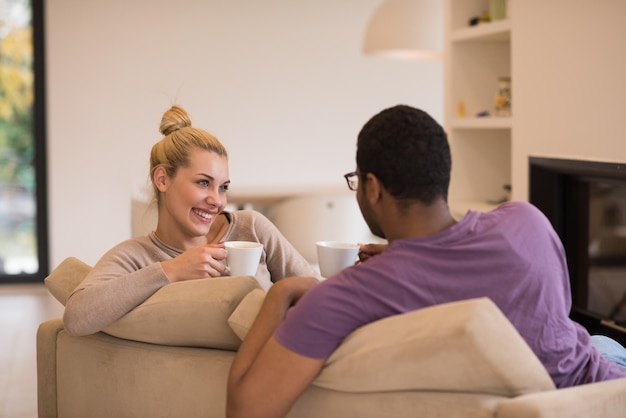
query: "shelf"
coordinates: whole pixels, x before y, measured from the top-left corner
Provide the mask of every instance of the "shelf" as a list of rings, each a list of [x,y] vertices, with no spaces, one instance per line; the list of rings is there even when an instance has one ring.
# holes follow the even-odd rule
[[[495,116],[495,97],[498,91],[500,77],[512,77],[511,64],[512,18],[507,18],[471,26],[467,24],[469,18],[479,15],[489,8],[489,0],[446,0],[446,27],[450,31],[446,33],[445,76],[445,90],[446,128],[454,163],[451,178],[449,200],[451,210],[457,219],[462,218],[469,209],[486,212],[496,208],[496,203],[510,194],[503,188],[505,184],[511,184],[512,172],[511,157],[513,148],[513,117]],[[489,112],[491,116],[477,117],[478,112]],[[459,118],[460,106],[464,116]]]
[[[465,118],[455,118],[451,120],[450,127],[454,129],[510,129],[512,125],[512,117],[487,117],[477,118],[467,117]]]
[[[455,30],[451,33],[450,38],[452,42],[479,41],[510,41],[511,23],[510,19],[505,19],[494,22],[486,23]]]

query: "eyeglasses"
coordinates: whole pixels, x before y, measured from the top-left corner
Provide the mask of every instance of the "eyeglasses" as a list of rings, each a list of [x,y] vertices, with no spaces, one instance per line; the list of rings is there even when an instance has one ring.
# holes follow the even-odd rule
[[[344,177],[346,180],[349,189],[355,192],[358,188],[359,180],[359,173],[355,171],[345,174]]]

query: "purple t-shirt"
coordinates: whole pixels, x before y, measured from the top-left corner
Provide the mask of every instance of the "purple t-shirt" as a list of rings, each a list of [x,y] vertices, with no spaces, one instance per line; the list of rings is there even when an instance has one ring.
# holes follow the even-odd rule
[[[626,376],[626,370],[606,359],[591,346],[588,332],[569,318],[571,303],[568,272],[563,247],[549,222],[539,210],[526,202],[509,202],[488,213],[471,211],[459,222],[450,228],[432,236],[392,241],[383,253],[361,264],[347,269],[314,287],[288,313],[286,319],[273,335],[285,347],[302,355],[314,358],[327,358],[349,334],[361,326],[385,317],[443,303],[481,297],[491,298],[513,324],[544,365],[557,387],[565,387]]]

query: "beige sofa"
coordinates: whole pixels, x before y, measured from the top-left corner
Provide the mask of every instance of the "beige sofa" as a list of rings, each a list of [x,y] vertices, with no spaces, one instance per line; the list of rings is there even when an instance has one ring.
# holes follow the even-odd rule
[[[296,403],[288,416],[301,418],[398,417],[497,417],[501,418],[564,417],[626,417],[626,379],[557,390],[543,367],[516,331],[492,302],[484,298],[442,305],[388,318],[361,328],[348,337],[332,356],[315,382]],[[67,335],[60,318],[45,322],[39,326],[37,342],[39,417],[81,418],[116,417],[221,417],[225,415],[226,379],[235,351],[257,313],[264,294],[252,277],[234,277],[176,283],[166,286],[104,332],[81,337]],[[50,291],[62,304],[91,267],[70,257],[59,265],[45,281]]]

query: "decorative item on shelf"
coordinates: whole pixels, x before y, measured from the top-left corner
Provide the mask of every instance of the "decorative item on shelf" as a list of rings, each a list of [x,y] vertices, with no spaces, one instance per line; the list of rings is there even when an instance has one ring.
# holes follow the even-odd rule
[[[511,191],[512,189],[510,184],[505,184],[504,183],[503,188],[504,189],[506,194],[502,197],[496,200],[488,200],[487,203],[491,205],[498,205],[506,202],[511,200],[512,196]]]
[[[506,0],[490,0],[489,6],[489,10],[491,21],[501,20],[507,17],[507,9]]]
[[[504,186],[503,184],[503,188],[506,192],[506,196],[505,197],[506,201],[510,201],[512,198],[512,186],[509,184],[505,184]]]
[[[474,26],[478,25],[482,23],[487,23],[491,21],[491,17],[489,12],[488,11],[484,11],[478,16],[471,17],[468,22],[469,26]]]
[[[457,105],[457,117],[460,118],[464,118],[466,115],[465,109],[465,105],[464,101],[460,100]]]
[[[511,81],[510,77],[500,77],[498,84],[498,90],[495,99],[495,115],[502,117],[507,117],[511,116]]]

